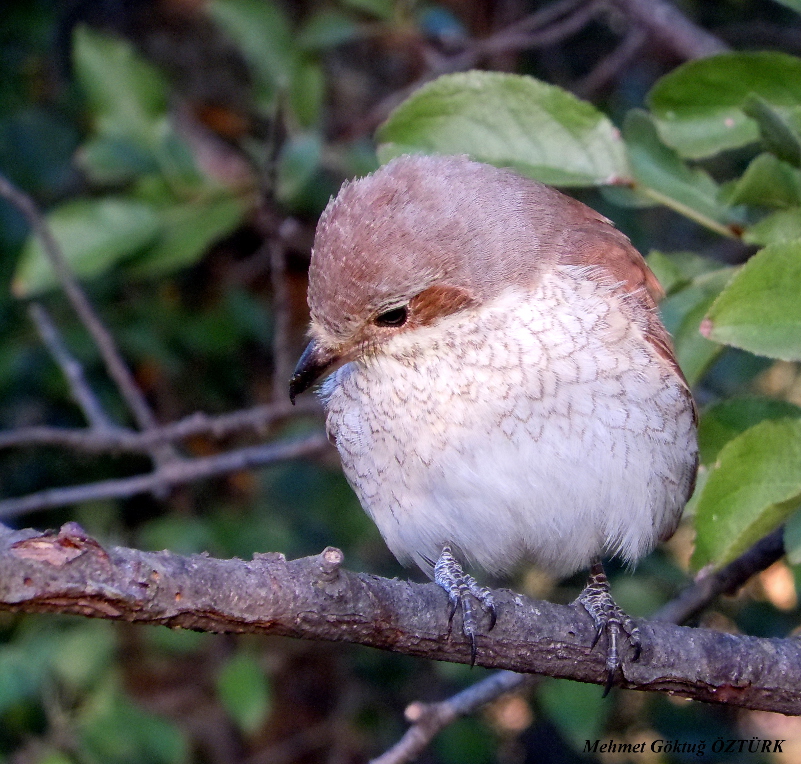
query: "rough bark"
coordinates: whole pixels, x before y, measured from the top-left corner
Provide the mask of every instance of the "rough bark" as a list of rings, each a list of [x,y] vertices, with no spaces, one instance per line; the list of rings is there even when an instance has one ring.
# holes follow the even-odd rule
[[[341,568],[342,552],[328,547],[320,555],[289,561],[279,554],[257,555],[252,561],[216,559],[202,554],[187,557],[167,552],[154,553],[119,547],[104,548],[72,522],[56,533],[2,530],[0,534],[0,609],[17,612],[57,612],[220,633],[259,633],[320,640],[352,642],[423,658],[469,663],[471,651],[457,615],[449,632],[446,594],[436,586],[353,573]],[[639,620],[645,649],[636,664],[626,659],[619,682],[621,687],[670,693],[694,699],[801,715],[801,641],[794,639],[764,639]],[[507,590],[494,592],[499,614],[496,628],[479,636],[478,665],[604,684],[605,678],[603,643],[592,650],[592,624],[582,608],[531,600]]]

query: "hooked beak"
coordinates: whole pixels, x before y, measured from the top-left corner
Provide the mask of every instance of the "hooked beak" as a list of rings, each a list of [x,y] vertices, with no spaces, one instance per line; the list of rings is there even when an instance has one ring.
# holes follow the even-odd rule
[[[290,400],[294,404],[296,396],[304,392],[332,366],[340,360],[339,356],[331,351],[323,348],[312,339],[306,347],[297,364],[289,383],[289,394]]]

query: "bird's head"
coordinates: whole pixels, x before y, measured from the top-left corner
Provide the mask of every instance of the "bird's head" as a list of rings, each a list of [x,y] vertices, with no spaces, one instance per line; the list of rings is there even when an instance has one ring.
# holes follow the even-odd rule
[[[546,186],[516,174],[458,156],[401,156],[365,178],[346,184],[323,212],[316,233],[309,272],[310,341],[289,384],[292,399],[338,365],[380,352],[386,342],[401,332],[414,331],[459,311],[474,309],[511,287],[528,288],[565,253],[567,259],[580,250],[575,236],[585,236],[583,226],[598,228],[596,239],[603,240],[602,233],[625,240],[606,220],[583,205]]]

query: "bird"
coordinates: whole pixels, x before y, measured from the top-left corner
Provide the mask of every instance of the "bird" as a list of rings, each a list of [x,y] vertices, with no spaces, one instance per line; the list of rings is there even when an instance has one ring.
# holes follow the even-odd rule
[[[594,621],[594,646],[606,632],[606,694],[622,664],[621,640],[628,640],[636,661],[642,642],[636,623],[613,600],[601,559],[615,556],[630,566],[672,535],[694,487],[698,461],[696,406],[657,308],[664,291],[642,256],[608,219],[564,193],[513,171],[458,156],[404,154],[363,178],[346,183],[324,209],[316,230],[309,269],[310,338],[288,385],[291,399],[318,383],[329,440],[337,447],[346,478],[392,552],[403,564],[415,564],[448,593],[449,625],[458,606],[474,663],[483,610],[492,629],[497,616],[493,595],[465,569],[503,575],[531,562],[558,579],[589,568],[589,583],[576,600]]]

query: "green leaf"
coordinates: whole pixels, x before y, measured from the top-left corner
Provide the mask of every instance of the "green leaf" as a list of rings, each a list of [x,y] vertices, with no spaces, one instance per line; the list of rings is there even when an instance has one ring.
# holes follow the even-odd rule
[[[756,121],[758,125],[763,144],[767,150],[780,159],[796,167],[801,166],[801,138],[781,113],[776,110],[764,99],[754,94],[750,94],[745,101],[743,109],[744,113]]]
[[[659,251],[653,251],[645,258],[647,264],[657,278],[666,295],[670,294],[688,283],[688,279],[684,277],[678,265],[667,255]]]
[[[700,459],[703,464],[713,464],[726,443],[761,421],[795,417],[801,419],[801,408],[786,401],[763,398],[742,398],[722,401],[706,409],[701,416],[698,433]]]
[[[700,335],[699,328],[706,312],[731,278],[734,269],[724,268],[694,278],[688,285],[666,298],[659,306],[665,324],[673,337],[678,361],[690,385],[697,384],[712,363],[722,351],[721,345]]]
[[[81,199],[65,203],[47,215],[46,219],[68,263],[76,275],[83,278],[99,275],[138,251],[154,240],[160,231],[160,223],[153,206],[123,198],[106,197],[97,199]],[[19,297],[27,297],[53,287],[57,284],[55,275],[38,239],[31,235],[22,252],[12,284],[13,293]]]
[[[322,153],[322,144],[319,134],[301,134],[288,141],[283,147],[278,160],[277,176],[275,193],[278,200],[290,205],[296,201],[316,174],[320,164]]]
[[[779,112],[801,105],[801,59],[783,53],[767,52],[740,52],[723,54],[686,63],[661,79],[650,92],[647,100],[663,139],[685,157],[700,158],[754,142],[759,138],[759,126],[743,112],[743,108],[750,95],[754,93]]]
[[[792,565],[796,566],[801,565],[801,511],[797,511],[786,521],[784,532],[784,546],[788,562]],[[798,580],[796,575],[796,581]]]
[[[157,69],[137,55],[130,43],[80,26],[75,30],[73,59],[76,76],[86,96],[96,122],[95,126],[100,135],[131,138],[142,146],[150,146],[155,139],[159,121],[166,115],[168,91],[167,84]]]
[[[177,270],[191,265],[200,260],[212,245],[232,232],[240,225],[248,206],[241,198],[226,197],[171,206],[159,212],[161,220],[161,234],[156,242],[130,264],[130,272],[136,276],[160,274]]]
[[[248,62],[255,81],[259,103],[264,108],[271,108],[276,92],[285,91],[290,87],[297,61],[295,44],[289,19],[281,6],[270,0],[212,0],[207,7],[212,17],[234,41]]]
[[[0,714],[4,714],[7,710],[20,703],[35,697],[40,693],[48,680],[50,659],[46,649],[54,647],[54,640],[43,637],[36,639],[29,639],[23,642],[19,640],[0,647]]]
[[[763,421],[732,440],[720,452],[717,463],[710,472],[697,506],[696,519],[696,547],[692,562],[696,570],[711,563],[718,567],[729,562],[745,551],[754,543],[782,523],[801,504],[801,418],[774,421]]]
[[[117,649],[117,632],[112,624],[107,622],[89,622],[76,625],[72,628],[64,629],[54,647],[51,659],[53,670],[60,679],[73,688],[83,689],[88,687],[98,679],[109,667]]]
[[[777,2],[801,14],[801,0],[774,0]]]
[[[217,678],[217,691],[221,702],[226,711],[244,733],[253,733],[261,727],[270,711],[271,692],[267,678],[257,661],[245,653],[239,652],[226,663]]]
[[[801,202],[801,171],[782,161],[772,154],[764,153],[754,158],[740,179],[728,185],[720,196],[730,205],[746,204],[759,207],[785,208],[798,206]]]
[[[629,112],[624,123],[623,133],[635,182],[635,190],[657,203],[663,204],[685,216],[725,236],[734,235],[729,225],[736,222],[730,209],[718,200],[719,188],[709,175],[700,169],[692,169],[683,162],[675,151],[661,141],[651,118],[645,111],[635,109]]]
[[[338,46],[359,38],[364,34],[362,27],[349,15],[337,10],[324,9],[316,12],[308,19],[299,32],[297,40],[299,45],[306,50],[323,50]]]
[[[559,88],[529,77],[494,72],[473,71],[443,76],[415,92],[395,110],[377,132],[381,162],[406,153],[468,154],[477,160],[508,167],[547,183],[565,186],[592,186],[625,181],[629,175],[625,154],[617,131],[609,120],[592,106]]]
[[[763,246],[771,244],[801,239],[801,207],[795,207],[790,209],[777,211],[767,216],[746,230],[743,236],[744,241],[748,243]]]
[[[90,140],[82,145],[75,154],[75,159],[93,183],[115,185],[121,184],[134,178],[138,175],[158,171],[158,165],[152,152],[146,150],[128,138],[113,136],[101,136]]]
[[[309,128],[320,123],[325,95],[325,77],[321,66],[318,62],[310,60],[304,62],[297,67],[291,86],[290,99],[293,111],[298,121],[303,128]]]
[[[710,308],[702,327],[703,334],[712,340],[744,349],[759,355],[791,361],[801,360],[801,250],[801,240],[768,246],[752,257],[740,270]]]
[[[647,263],[658,279],[663,288],[668,295],[672,294],[689,285],[695,278],[720,269],[720,263],[692,252],[683,251],[664,253],[658,250],[652,250],[645,259]]]
[[[496,737],[486,725],[475,719],[461,718],[450,724],[435,738],[433,745],[436,756],[435,760],[447,764],[492,764],[497,761],[497,746]]]
[[[190,146],[174,129],[165,119],[160,128],[157,143],[155,147],[155,156],[163,175],[173,189],[189,194],[202,188],[208,183],[207,178],[202,175],[195,161],[194,154]]]
[[[181,764],[188,759],[187,743],[182,733],[172,722],[143,710],[136,706],[117,689],[112,686],[94,694],[82,710],[77,731],[86,760],[101,762],[105,764],[134,764],[140,762],[151,764]]]
[[[388,21],[395,15],[395,0],[342,0],[343,5],[347,6],[356,10],[367,14],[378,19]]]
[[[597,739],[601,734],[610,711],[609,705],[600,701],[604,688],[594,685],[555,679],[545,678],[536,692],[541,706],[551,721],[560,731],[566,740],[577,750],[582,750],[585,740]]]

